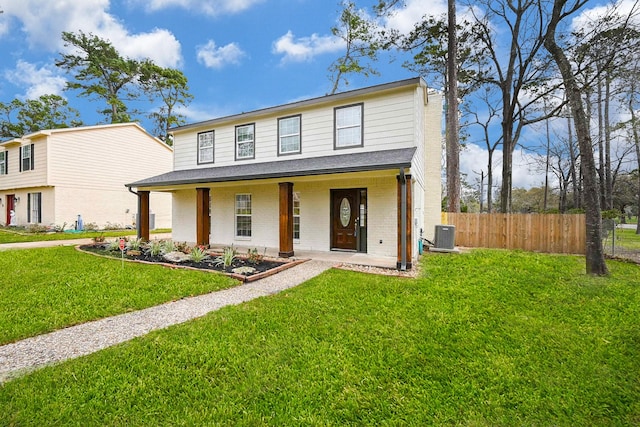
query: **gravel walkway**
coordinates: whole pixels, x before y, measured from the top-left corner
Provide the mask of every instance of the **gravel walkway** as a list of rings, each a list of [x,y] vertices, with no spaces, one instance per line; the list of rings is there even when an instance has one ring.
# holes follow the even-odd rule
[[[333,266],[331,262],[311,260],[266,278],[224,290],[196,297],[187,298],[142,310],[86,323],[2,346],[0,346],[0,383],[47,365],[89,354],[146,334],[151,331],[188,321],[229,305],[236,305],[263,296],[267,296],[295,286],[327,270]]]

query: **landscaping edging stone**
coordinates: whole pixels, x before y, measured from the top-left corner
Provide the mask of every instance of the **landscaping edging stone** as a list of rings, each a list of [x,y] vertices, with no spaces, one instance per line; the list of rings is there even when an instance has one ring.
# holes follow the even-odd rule
[[[124,258],[120,258],[125,261],[153,265],[158,265],[173,269],[183,269],[199,271],[211,273],[223,274],[236,280],[242,283],[249,283],[267,277],[308,261],[310,259],[297,259],[291,260],[267,258],[267,260],[284,263],[281,265],[263,272],[250,275],[245,275],[217,270],[203,268],[199,268],[187,265],[182,265],[178,263],[161,262]],[[116,257],[105,255],[81,248],[88,245],[76,245],[75,247],[78,251],[100,257],[115,260],[121,259]]]

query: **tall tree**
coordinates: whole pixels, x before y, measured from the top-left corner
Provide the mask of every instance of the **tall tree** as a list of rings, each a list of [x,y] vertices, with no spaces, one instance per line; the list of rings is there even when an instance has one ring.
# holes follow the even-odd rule
[[[7,104],[0,103],[0,111],[3,117],[0,120],[0,138],[16,138],[24,136],[26,134],[46,129],[53,129],[80,126],[82,123],[78,111],[73,108],[69,107],[67,100],[58,95],[51,94],[38,97],[40,98],[23,101],[16,99]]]
[[[185,117],[176,111],[176,106],[187,106],[193,98],[189,91],[186,77],[181,71],[169,68],[163,68],[150,61],[144,61],[141,65],[141,69],[139,81],[144,92],[153,100],[159,99],[163,104],[155,111],[152,111],[148,117],[154,122],[155,126],[153,134],[164,140],[167,144],[172,145],[169,135],[169,130],[171,127],[185,123]]]
[[[352,1],[341,1],[342,10],[340,14],[338,25],[330,29],[333,35],[341,39],[345,46],[345,51],[344,55],[335,60],[329,67],[330,77],[332,84],[330,94],[336,93],[342,82],[346,87],[349,83],[346,75],[353,73],[361,74],[366,77],[379,74],[373,65],[377,60],[380,48],[379,39],[375,24],[369,21],[364,15],[363,11],[358,10]]]
[[[586,270],[588,274],[597,275],[607,275],[608,271],[604,256],[602,240],[601,210],[599,200],[599,182],[596,176],[596,168],[589,126],[583,103],[582,93],[570,61],[564,49],[557,41],[558,26],[566,19],[577,12],[586,4],[588,0],[554,0],[552,11],[544,37],[544,46],[551,54],[561,74],[565,87],[570,109],[573,117],[581,156],[584,185],[584,203],[586,222]]]
[[[447,101],[446,120],[446,155],[447,169],[446,173],[447,179],[448,212],[460,212],[460,157],[459,124],[458,91],[457,62],[456,64],[458,46],[456,26],[456,0],[448,0],[448,35],[447,76],[447,90],[446,97]]]
[[[140,63],[135,60],[122,57],[110,42],[90,33],[89,34],[79,31],[78,33],[68,32],[62,32],[62,38],[66,47],[71,48],[71,53],[61,54],[61,58],[55,62],[57,66],[73,74],[73,81],[67,82],[67,89],[75,89],[80,90],[80,96],[92,98],[97,97],[105,101],[108,107],[99,111],[110,119],[111,124],[131,121],[131,116],[127,109],[126,101],[136,99],[139,95],[136,84],[140,70]]]

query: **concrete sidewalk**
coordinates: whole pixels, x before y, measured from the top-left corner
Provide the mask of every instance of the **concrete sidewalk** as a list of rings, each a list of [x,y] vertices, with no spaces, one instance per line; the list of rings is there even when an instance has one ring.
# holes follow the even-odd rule
[[[0,244],[0,251],[12,249],[27,249],[51,247],[64,246],[72,246],[89,244],[93,243],[93,239],[89,238],[83,238],[81,239],[55,240],[47,241],[21,242]],[[159,233],[150,235],[151,240],[158,239],[171,239],[171,233]],[[106,240],[113,240],[115,237],[107,237]]]

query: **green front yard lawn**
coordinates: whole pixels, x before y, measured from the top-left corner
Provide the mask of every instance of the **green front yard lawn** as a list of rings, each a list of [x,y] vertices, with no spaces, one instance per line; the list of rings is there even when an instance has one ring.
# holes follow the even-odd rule
[[[0,344],[51,331],[67,326],[152,306],[189,296],[203,294],[235,285],[236,281],[220,274],[181,270],[173,270],[160,266],[151,266],[98,257],[77,251],[74,247],[56,247],[28,250],[12,250],[0,252],[0,338]]]
[[[0,386],[0,425],[420,425],[539,426],[612,425],[638,425],[640,421],[640,271],[637,265],[610,260],[610,278],[584,276],[584,258],[505,251],[478,250],[467,254],[428,254],[422,258],[422,277],[415,279],[391,278],[334,269],[281,294],[222,309],[202,318],[166,329],[82,358],[40,370]],[[127,287],[147,279],[144,275],[126,281]],[[95,278],[83,282],[95,286],[102,280]]]

